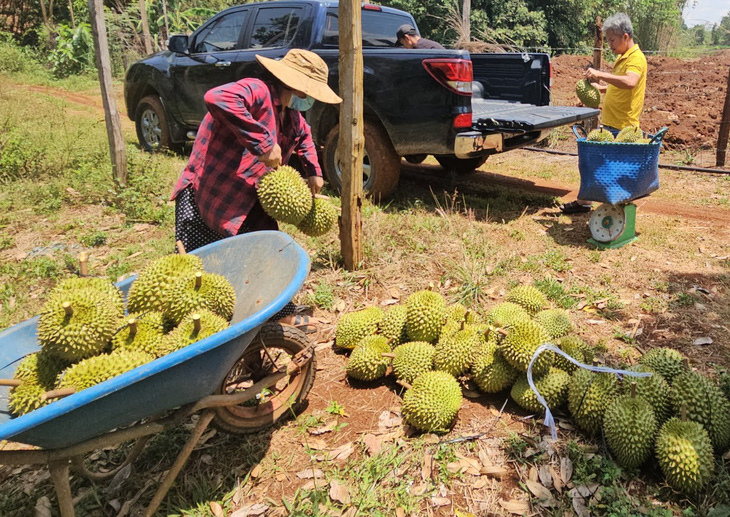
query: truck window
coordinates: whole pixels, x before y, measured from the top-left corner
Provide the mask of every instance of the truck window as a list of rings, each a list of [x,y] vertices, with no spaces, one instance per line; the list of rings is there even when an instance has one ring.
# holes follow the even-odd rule
[[[206,27],[197,35],[193,47],[193,53],[198,53],[215,52],[235,49],[237,45],[247,12],[246,10],[240,10],[222,16]]]
[[[379,11],[361,10],[362,26],[363,46],[374,47],[391,47],[395,46],[396,40],[396,33],[399,26],[407,23],[412,24],[413,22],[411,18],[407,16]],[[338,15],[337,8],[328,8],[326,18],[322,42],[324,46],[339,47],[339,34]]]
[[[291,7],[275,7],[273,8],[261,8],[257,14],[253,29],[249,48],[253,49],[258,48],[283,47],[288,45],[294,38],[298,30],[303,9]]]

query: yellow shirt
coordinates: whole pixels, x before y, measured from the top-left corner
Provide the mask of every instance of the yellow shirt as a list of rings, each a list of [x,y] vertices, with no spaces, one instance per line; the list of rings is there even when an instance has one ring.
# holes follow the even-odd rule
[[[601,120],[602,124],[619,129],[629,126],[639,126],[639,117],[643,109],[646,85],[647,61],[636,43],[624,55],[619,55],[614,64],[612,73],[616,75],[626,75],[628,71],[639,75],[639,81],[633,89],[622,89],[612,85],[608,85],[603,104]]]

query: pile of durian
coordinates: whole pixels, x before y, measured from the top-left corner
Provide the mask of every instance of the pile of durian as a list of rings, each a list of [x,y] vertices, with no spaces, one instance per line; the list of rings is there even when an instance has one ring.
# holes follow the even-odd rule
[[[531,286],[517,286],[506,294],[505,301],[490,308],[483,319],[459,304],[448,306],[439,292],[421,291],[411,294],[402,305],[391,306],[387,311],[371,307],[342,316],[337,323],[335,346],[352,351],[345,370],[350,378],[371,382],[392,373],[406,389],[403,396],[402,413],[405,421],[420,430],[428,432],[447,432],[453,424],[462,403],[462,386],[471,383],[484,393],[496,393],[509,390],[511,398],[521,407],[532,412],[545,411],[527,381],[528,366],[537,348],[544,343],[552,343],[580,363],[592,365],[594,353],[592,347],[575,335],[568,313],[561,309],[550,309],[545,294]],[[710,378],[689,370],[683,354],[669,348],[655,348],[641,357],[638,364],[627,368],[632,371],[653,373],[646,377],[625,376],[621,381],[614,373],[596,373],[577,366],[561,355],[548,351],[541,353],[533,363],[533,379],[535,386],[553,412],[565,406],[579,429],[589,436],[603,436],[616,461],[627,469],[634,469],[650,461],[654,455],[668,483],[677,490],[690,494],[701,491],[713,476],[714,460],[713,453],[720,454],[730,446],[730,402]]]
[[[337,208],[323,196],[313,196],[305,181],[297,170],[287,165],[283,165],[267,173],[260,179],[257,192],[260,204],[266,213],[279,222],[291,224],[297,227],[303,233],[310,236],[318,236],[326,234],[334,225],[338,217]]]
[[[628,126],[619,131],[615,138],[612,133],[602,126],[589,132],[586,138],[587,141],[604,142],[643,144],[647,144],[651,142],[651,138],[646,138],[639,126]]]
[[[125,311],[122,293],[107,278],[81,277],[64,280],[52,290],[42,308],[37,328],[38,340],[41,350],[23,358],[14,372],[15,386],[9,392],[9,409],[17,417],[50,403],[57,398],[83,390],[203,339],[228,327],[234,311],[235,291],[226,278],[220,275],[205,272],[200,257],[184,254],[166,256],[149,263],[130,287]]]

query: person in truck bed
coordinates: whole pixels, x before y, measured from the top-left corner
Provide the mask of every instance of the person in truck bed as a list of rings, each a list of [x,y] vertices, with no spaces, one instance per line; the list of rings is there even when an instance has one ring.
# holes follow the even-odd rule
[[[442,45],[432,40],[420,37],[414,27],[409,24],[403,24],[398,29],[396,35],[396,45],[411,49],[445,49]]]
[[[618,13],[605,20],[603,27],[603,33],[613,52],[618,56],[610,73],[590,68],[586,70],[585,77],[592,82],[604,81],[595,85],[604,94],[601,121],[604,128],[612,132],[614,136],[622,129],[629,126],[639,126],[639,117],[643,109],[646,85],[647,67],[646,58],[633,39],[633,27],[630,19],[625,13]],[[592,202],[579,199],[561,206],[562,213],[569,214],[591,211]]]
[[[315,195],[323,186],[322,174],[310,129],[301,112],[310,108],[316,100],[330,104],[338,104],[343,101],[328,85],[328,66],[319,56],[307,50],[291,49],[282,59],[276,60],[257,55],[257,59],[268,74],[262,79],[246,78],[211,89],[204,96],[207,112],[199,128],[188,163],[178,180],[171,197],[175,202],[175,225],[176,241],[181,241],[187,252],[227,237],[259,230],[278,230],[277,222],[262,210],[256,191],[259,180],[270,169],[287,162],[294,152],[299,156],[308,185]],[[292,303],[276,319],[286,316],[296,310]]]

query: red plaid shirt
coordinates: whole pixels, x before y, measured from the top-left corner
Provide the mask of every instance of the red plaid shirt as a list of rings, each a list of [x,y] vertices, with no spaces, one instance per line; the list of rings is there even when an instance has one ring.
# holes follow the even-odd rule
[[[257,158],[278,143],[282,153],[282,163],[287,163],[293,152],[297,152],[305,171],[305,176],[322,176],[309,125],[299,111],[283,108],[274,86],[257,79],[244,79],[209,90],[204,96],[208,112],[200,125],[188,164],[179,178],[171,198],[175,199],[179,192],[191,184],[195,192],[195,201],[203,220],[208,227],[223,235],[236,235],[257,200],[256,188],[259,180],[267,171],[267,167]]]

